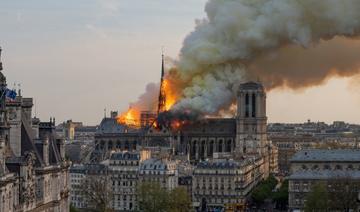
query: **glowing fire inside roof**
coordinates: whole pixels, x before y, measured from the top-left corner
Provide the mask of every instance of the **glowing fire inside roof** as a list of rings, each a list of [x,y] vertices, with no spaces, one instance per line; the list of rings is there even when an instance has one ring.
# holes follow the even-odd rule
[[[162,54],[162,69],[160,85],[160,95],[158,105],[158,113],[163,113],[161,112],[169,111],[179,98],[176,92],[176,88],[175,83],[170,83],[172,82],[169,77],[165,75],[164,61],[164,57]],[[141,110],[138,108],[142,108],[141,105],[138,105],[134,107],[130,107],[127,111],[123,113],[117,118],[119,124],[123,124],[133,126],[140,127],[141,123],[141,116]],[[154,126],[158,128],[157,123],[154,123]],[[155,108],[148,108],[149,110],[153,110]],[[176,126],[180,124],[175,124],[175,126]]]
[[[117,118],[118,123],[130,126],[140,126],[139,120],[140,114],[140,112],[135,109],[131,108],[129,108],[129,110],[123,113],[119,116]]]

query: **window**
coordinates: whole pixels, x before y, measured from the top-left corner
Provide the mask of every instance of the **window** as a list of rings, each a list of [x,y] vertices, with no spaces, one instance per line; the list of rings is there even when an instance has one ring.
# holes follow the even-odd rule
[[[245,97],[245,117],[249,117],[250,109],[249,98],[249,94],[246,94]]]
[[[340,165],[336,165],[335,168],[335,170],[342,170],[342,166]]]
[[[254,93],[252,96],[252,117],[256,117],[256,96]]]
[[[312,168],[313,170],[317,170],[319,168],[318,165],[314,165]]]
[[[295,183],[294,184],[294,190],[298,191],[300,186],[299,187],[299,183],[297,182]]]

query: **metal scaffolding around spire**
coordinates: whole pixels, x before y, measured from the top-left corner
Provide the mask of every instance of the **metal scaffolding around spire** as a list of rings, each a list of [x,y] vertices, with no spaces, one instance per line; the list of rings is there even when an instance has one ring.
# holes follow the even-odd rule
[[[160,88],[158,104],[158,110],[157,112],[158,116],[161,112],[165,112],[166,110],[166,93],[164,89],[164,77],[165,73],[164,60],[164,54],[162,54],[162,62],[161,73]]]

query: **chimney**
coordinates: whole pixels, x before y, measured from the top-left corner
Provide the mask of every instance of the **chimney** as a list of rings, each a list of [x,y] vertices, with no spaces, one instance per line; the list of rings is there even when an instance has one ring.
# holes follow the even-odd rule
[[[46,137],[43,141],[42,149],[43,151],[42,150],[43,154],[43,159],[46,166],[49,165],[50,161],[49,163],[49,139]]]
[[[4,158],[5,152],[5,140],[1,138],[0,139],[0,173],[5,173],[5,156]]]
[[[56,139],[56,142],[58,150],[60,154],[61,160],[65,160],[65,151],[64,140],[62,139]]]
[[[118,116],[118,112],[116,111],[111,111],[111,118],[113,118],[113,119],[117,117]]]
[[[49,138],[46,136],[45,138],[36,140],[35,143],[36,146],[40,154],[41,155],[45,166],[48,166],[50,164],[49,157]]]

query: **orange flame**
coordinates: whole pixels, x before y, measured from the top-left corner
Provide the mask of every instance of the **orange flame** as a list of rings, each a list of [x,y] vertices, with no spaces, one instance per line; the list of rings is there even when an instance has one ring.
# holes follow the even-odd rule
[[[166,94],[165,111],[169,111],[172,107],[178,100],[179,99],[176,91],[177,91],[175,83],[171,83],[174,81],[170,79],[164,79],[162,86],[162,91]],[[134,108],[131,108],[131,106],[128,110],[117,117],[117,123],[122,124],[130,126],[140,127],[140,120],[141,112],[138,107]],[[155,128],[157,124],[158,123],[155,123]],[[150,110],[155,108],[149,108]]]
[[[123,113],[119,116],[117,118],[117,122],[120,124],[122,124],[130,126],[139,126],[140,124],[139,118],[140,116],[140,112],[137,110],[133,108],[129,108],[129,110]]]
[[[178,98],[174,91],[175,91],[175,88],[173,87],[168,79],[165,79],[163,82],[163,90],[165,91],[166,97],[166,103],[165,105],[166,111],[169,111],[174,104],[175,104],[178,99]]]

